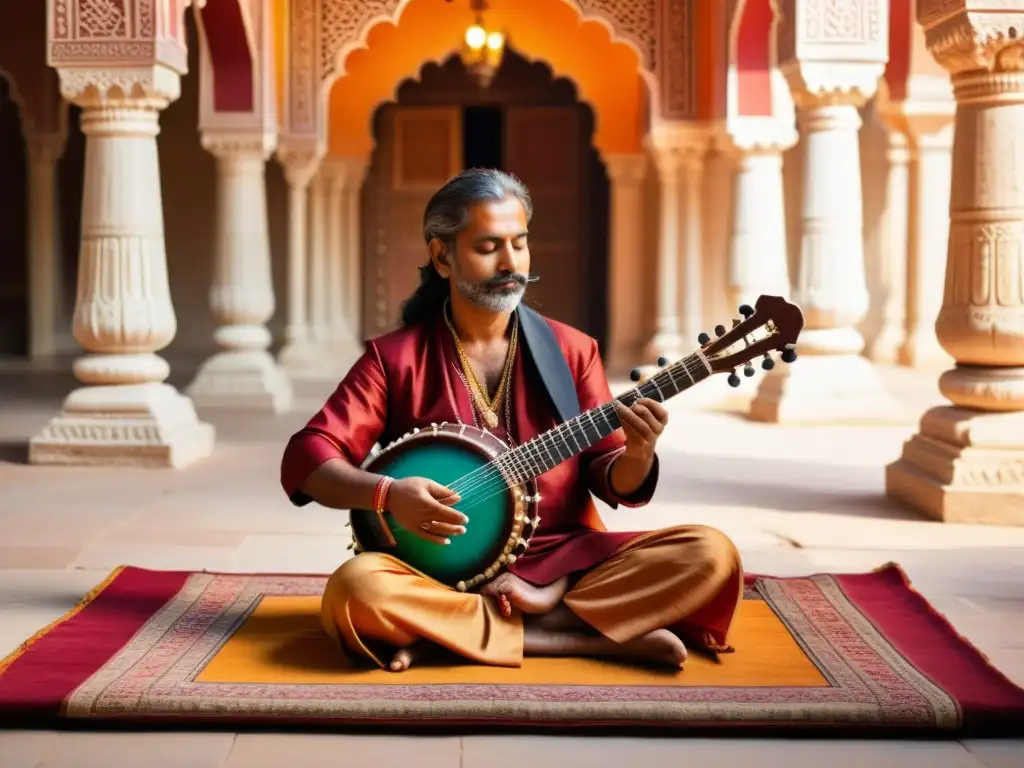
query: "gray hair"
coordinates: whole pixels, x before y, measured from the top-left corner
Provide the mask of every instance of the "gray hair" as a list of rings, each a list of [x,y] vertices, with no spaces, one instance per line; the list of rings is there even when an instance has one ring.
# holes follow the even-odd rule
[[[472,206],[485,201],[499,201],[511,196],[519,200],[525,211],[527,223],[531,221],[533,210],[531,196],[525,184],[514,175],[497,169],[476,168],[467,170],[451,179],[434,194],[426,206],[423,221],[423,236],[428,244],[434,237],[449,245],[469,225],[469,213]]]

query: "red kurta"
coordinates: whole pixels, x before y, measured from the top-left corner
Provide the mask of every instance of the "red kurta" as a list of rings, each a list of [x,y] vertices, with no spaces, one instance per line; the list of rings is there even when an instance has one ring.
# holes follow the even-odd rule
[[[326,460],[340,456],[358,467],[376,442],[384,445],[415,428],[441,422],[475,424],[471,394],[462,378],[455,345],[441,315],[435,323],[404,328],[374,339],[320,411],[290,439],[284,453],[281,470],[282,486],[294,504],[301,506],[313,500],[299,489],[310,473]],[[627,499],[612,492],[609,476],[611,465],[626,443],[621,429],[537,478],[542,522],[526,554],[508,569],[525,580],[540,586],[593,567],[640,532],[606,532],[593,502],[592,493],[610,505],[642,506],[650,501],[659,478],[657,457],[645,484]],[[556,426],[555,412],[533,363],[525,355],[520,337],[512,381],[512,439],[519,444]],[[596,341],[570,326],[548,319],[575,379],[581,412],[612,400]],[[501,429],[491,431],[503,437]]]

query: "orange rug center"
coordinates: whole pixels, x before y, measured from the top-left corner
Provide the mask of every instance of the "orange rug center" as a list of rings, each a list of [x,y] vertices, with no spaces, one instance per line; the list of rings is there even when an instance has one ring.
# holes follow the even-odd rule
[[[742,601],[730,639],[737,652],[721,655],[717,661],[692,652],[682,671],[650,669],[609,661],[568,658],[526,658],[521,668],[501,668],[472,665],[456,666],[419,666],[398,674],[386,670],[350,668],[322,629],[319,619],[320,598],[316,596],[267,596],[236,632],[227,641],[198,677],[196,682],[215,683],[320,684],[509,684],[630,686],[653,685],[750,687],[769,686],[826,686],[826,681],[768,605],[755,599]]]

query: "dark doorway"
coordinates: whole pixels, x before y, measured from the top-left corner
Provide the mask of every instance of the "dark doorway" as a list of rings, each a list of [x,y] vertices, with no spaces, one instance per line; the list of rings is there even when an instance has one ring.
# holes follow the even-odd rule
[[[501,106],[487,106],[467,106],[462,109],[463,163],[465,168],[485,167],[503,169],[504,118]]]

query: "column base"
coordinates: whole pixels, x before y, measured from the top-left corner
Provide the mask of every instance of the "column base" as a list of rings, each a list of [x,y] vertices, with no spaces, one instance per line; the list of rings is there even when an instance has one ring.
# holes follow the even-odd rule
[[[751,401],[747,417],[753,421],[790,424],[869,423],[904,423],[907,419],[902,407],[884,387],[872,363],[858,354],[840,355],[803,355],[791,364],[777,362],[776,367],[765,375],[756,395]]]
[[[672,363],[684,356],[682,338],[677,332],[659,332],[647,345],[644,351],[644,358],[649,361],[655,361],[661,356],[665,357]],[[696,337],[693,342],[693,346],[697,347]]]
[[[29,442],[29,463],[44,465],[86,466],[123,466],[161,468],[181,468],[213,453],[216,432],[212,425],[199,420],[191,400],[166,383],[146,384],[83,387],[75,390],[65,399],[61,412]]]
[[[946,522],[1015,526],[1024,526],[1024,419],[1024,413],[990,413],[949,406],[940,406],[925,413],[921,420],[919,432],[904,444],[901,458],[886,467],[886,495],[900,500],[938,520]]]
[[[189,385],[187,392],[198,408],[280,413],[290,410],[294,403],[292,387],[288,378],[269,353],[264,350],[228,350],[216,354],[202,364],[193,382]]]
[[[900,350],[904,342],[905,335],[903,329],[895,326],[886,325],[878,334],[869,345],[865,355],[868,359],[877,364],[886,365],[894,365],[899,364]]]

